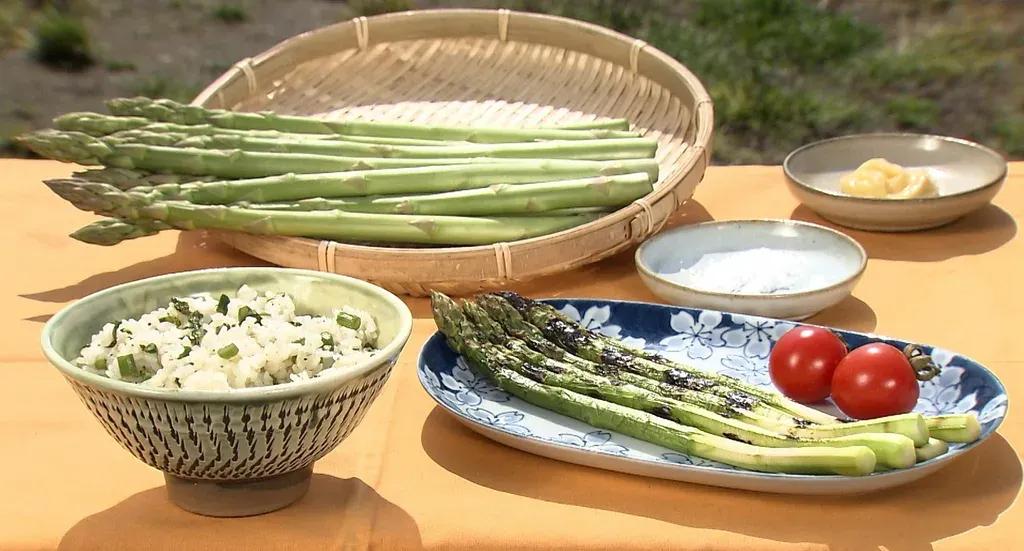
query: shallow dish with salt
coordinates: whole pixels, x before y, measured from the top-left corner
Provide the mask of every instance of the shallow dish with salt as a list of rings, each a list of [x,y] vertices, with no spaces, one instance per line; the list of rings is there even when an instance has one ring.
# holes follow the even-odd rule
[[[849,295],[866,266],[866,253],[858,243],[844,234],[816,224],[787,220],[739,220],[714,222],[679,227],[661,233],[644,243],[636,252],[635,261],[642,280],[655,295],[672,304],[790,319],[803,319],[839,302]]]

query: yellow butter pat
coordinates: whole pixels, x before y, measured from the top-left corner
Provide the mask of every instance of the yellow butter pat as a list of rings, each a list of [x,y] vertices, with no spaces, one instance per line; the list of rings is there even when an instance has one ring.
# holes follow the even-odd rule
[[[841,191],[846,194],[859,197],[898,199],[926,197],[936,197],[939,191],[924,169],[907,169],[881,158],[873,158],[863,163],[853,172],[842,176],[840,180]]]

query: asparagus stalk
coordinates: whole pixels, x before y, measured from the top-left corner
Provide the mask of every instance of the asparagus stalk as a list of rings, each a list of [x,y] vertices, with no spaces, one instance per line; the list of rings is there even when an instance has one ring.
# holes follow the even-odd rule
[[[90,169],[73,173],[72,177],[83,181],[113,185],[119,189],[126,190],[142,186],[156,186],[166,184],[177,184],[201,181],[214,181],[214,177],[206,176],[194,176],[171,174],[154,174],[136,170],[115,168],[104,168],[102,169]]]
[[[261,178],[192,183],[179,185],[167,184],[139,190],[157,193],[165,198],[186,200],[199,204],[221,204],[241,202],[260,203],[299,200],[312,197],[330,198],[443,192],[483,188],[497,184],[521,184],[548,181],[634,173],[653,167],[646,161],[548,161],[474,164],[315,174],[288,174]]]
[[[960,443],[967,443],[975,441],[980,437],[981,427],[975,414],[948,414],[929,417],[925,419],[931,437],[947,442]]]
[[[507,215],[542,212],[577,207],[617,207],[650,193],[652,187],[646,174],[636,174],[598,177],[585,179],[512,185],[508,184],[497,184],[483,188],[433,194],[396,196],[365,197],[346,199],[308,199],[293,203],[275,204],[243,203],[238,206],[266,210],[339,210],[349,212],[404,214],[467,215]]]
[[[54,126],[60,130],[80,132],[93,136],[129,137],[136,135],[136,131],[141,133],[164,134],[173,134],[182,139],[192,136],[204,136],[218,134],[227,134],[248,137],[258,137],[274,139],[285,139],[330,140],[343,138],[342,136],[323,134],[309,134],[278,132],[271,130],[240,130],[221,128],[209,124],[183,125],[153,121],[142,117],[121,117],[85,112],[76,112],[62,115],[54,119]],[[454,145],[471,143],[465,142],[367,136],[344,136],[345,140],[354,142],[399,145]]]
[[[231,178],[245,178],[290,173],[316,173],[340,171],[414,167],[492,162],[509,163],[507,159],[473,158],[413,159],[391,158],[349,157],[295,153],[258,152],[234,150],[213,150],[193,148],[182,148],[124,142],[109,138],[97,138],[80,133],[45,130],[23,136],[19,139],[25,146],[42,155],[57,160],[87,165],[103,165],[122,168],[196,175],[210,175]],[[525,159],[519,162],[535,161]]]
[[[555,126],[554,128],[567,129],[576,129],[587,130],[596,129],[619,130],[629,130],[629,124],[628,119],[620,118],[601,120],[563,124]]]
[[[814,474],[867,475],[875,469],[876,456],[869,448],[862,446],[839,447],[771,448],[756,446],[713,435],[692,427],[681,425],[648,413],[597,399],[569,390],[542,384],[539,368],[527,365],[523,368],[530,376],[520,375],[506,365],[507,357],[490,355],[478,342],[464,336],[458,328],[466,324],[465,319],[457,312],[443,314],[435,310],[435,321],[449,339],[449,344],[466,358],[473,367],[489,375],[501,388],[527,402],[600,428],[611,430],[685,453],[756,471]]]
[[[441,140],[459,140],[484,143],[514,142],[540,140],[568,140],[636,137],[636,133],[613,130],[582,130],[463,127],[432,126],[407,123],[397,123],[362,121],[329,121],[308,117],[281,115],[268,112],[237,112],[186,105],[163,99],[155,100],[147,98],[120,98],[107,101],[107,108],[116,116],[139,116],[158,121],[186,124],[210,124],[218,127],[245,130],[272,130],[297,133],[352,135]]]
[[[927,441],[928,431],[920,414],[911,413],[870,420],[844,423],[813,424],[782,414],[759,396],[753,396],[739,389],[710,382],[706,379],[693,377],[684,379],[685,384],[679,385],[675,379],[666,378],[660,370],[632,370],[621,363],[607,363],[604,356],[589,354],[596,363],[575,356],[546,339],[542,331],[528,322],[510,303],[496,295],[484,295],[477,298],[474,304],[467,304],[466,309],[472,316],[477,305],[486,313],[475,316],[475,320],[487,315],[511,334],[526,341],[527,345],[554,359],[565,361],[578,368],[608,376],[684,401],[693,402],[697,393],[703,401],[710,398],[725,399],[733,411],[742,412],[745,421],[769,430],[797,438],[830,438],[875,432],[882,432],[903,435],[914,441],[915,445],[922,445]],[[703,376],[705,372],[697,371],[696,375]]]
[[[334,156],[425,159],[478,157],[515,158],[585,159],[596,160],[652,158],[657,148],[657,140],[642,138],[546,141],[539,142],[427,146],[414,146],[371,144],[341,140],[302,140],[269,138],[224,134],[188,137],[172,134],[137,132],[122,134],[127,139],[147,144],[210,149],[228,149],[288,153],[302,153]]]
[[[921,462],[929,460],[944,454],[948,451],[949,447],[946,442],[935,438],[929,438],[926,444],[915,449],[916,458],[917,462]]]
[[[104,219],[87,225],[77,230],[70,235],[74,239],[91,244],[107,246],[114,245],[123,241],[156,234],[172,227],[162,222],[153,220],[142,220]]]
[[[265,211],[217,205],[199,205],[178,201],[166,201],[155,199],[150,195],[130,191],[125,192],[109,186],[105,193],[73,198],[76,206],[131,221],[156,220],[181,230],[214,229],[253,233],[348,241],[390,242],[429,244],[475,245],[523,239],[556,232],[596,219],[597,215],[502,217],[421,216],[348,213],[334,211],[316,212]],[[47,185],[62,197],[72,197],[78,190],[64,185],[64,181],[48,181]],[[111,242],[116,239],[107,235],[97,236],[95,232],[90,237],[95,241]]]

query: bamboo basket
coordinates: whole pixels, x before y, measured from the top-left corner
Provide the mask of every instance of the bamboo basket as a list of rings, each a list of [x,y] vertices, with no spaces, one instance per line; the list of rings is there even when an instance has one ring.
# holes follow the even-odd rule
[[[642,41],[594,25],[559,17],[503,10],[458,9],[405,12],[351,20],[292,37],[253,58],[242,59],[202,92],[193,104],[245,111],[269,110],[334,119],[383,119],[425,123],[506,126],[558,125],[614,117],[627,117],[636,129],[659,140],[657,156],[661,174],[653,192],[624,208],[585,225],[547,236],[486,246],[411,248],[349,244],[309,239],[218,232],[218,238],[247,253],[279,265],[328,271],[365,279],[397,293],[420,296],[436,290],[452,294],[467,294],[582,266],[620,252],[660,230],[670,215],[693,193],[708,164],[713,124],[712,102],[698,79],[680,63]]]

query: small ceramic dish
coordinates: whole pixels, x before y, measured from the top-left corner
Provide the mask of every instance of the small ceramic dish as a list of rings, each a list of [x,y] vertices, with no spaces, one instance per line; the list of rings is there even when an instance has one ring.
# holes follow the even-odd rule
[[[819,141],[800,147],[788,155],[782,165],[791,191],[799,201],[827,220],[847,227],[876,231],[914,231],[946,225],[988,204],[1002,186],[1007,174],[1006,161],[1000,154],[984,146],[961,139],[932,135],[881,133],[846,136]],[[887,199],[854,197],[841,193],[839,180],[842,175],[852,172],[863,162],[876,157],[884,158],[903,167],[926,169],[940,191],[937,197],[905,199]]]
[[[675,228],[654,236],[638,248],[634,259],[643,283],[656,295],[671,304],[795,320],[803,319],[839,302],[849,295],[866,267],[867,256],[863,248],[853,239],[839,232],[816,224],[787,220],[742,220],[703,223]]]
[[[353,278],[321,272],[275,268],[231,268],[174,273],[115,286],[76,301],[53,316],[44,327],[41,338],[43,350],[50,362],[59,369],[90,411],[117,442],[143,462],[164,472],[170,500],[189,511],[212,516],[247,516],[282,508],[302,497],[309,486],[313,462],[330,452],[357,426],[386,381],[411,332],[412,314],[402,301],[384,289]],[[298,313],[326,314],[343,304],[369,312],[378,324],[378,354],[341,372],[292,383],[227,391],[180,391],[152,388],[87,372],[71,363],[93,334],[110,321],[134,317],[167,303],[173,298],[201,292],[234,293],[243,284],[262,291],[285,292],[293,298]]]

